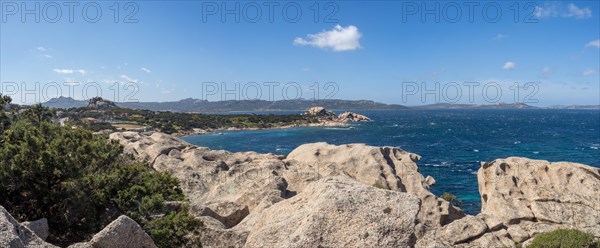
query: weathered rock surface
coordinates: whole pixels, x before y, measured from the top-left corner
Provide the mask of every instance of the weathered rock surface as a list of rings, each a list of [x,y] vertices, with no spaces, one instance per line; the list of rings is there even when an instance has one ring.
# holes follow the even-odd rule
[[[440,226],[460,217],[464,216],[461,210],[452,206],[446,201],[433,195],[429,190],[429,183],[433,183],[433,177],[427,181],[420,173],[416,161],[420,160],[420,156],[394,147],[375,147],[362,144],[353,144],[337,146],[324,143],[303,144],[291,152],[287,158],[288,163],[294,163],[298,167],[305,167],[304,172],[307,166],[322,176],[336,175],[342,173],[346,173],[356,180],[370,186],[413,194],[421,200],[421,209],[418,215],[419,222],[429,226]]]
[[[534,160],[523,158],[511,157],[506,159],[498,159],[489,163],[484,163],[478,172],[479,190],[482,197],[482,213],[493,216],[506,225],[529,221],[572,225],[579,228],[591,227],[600,225],[600,177],[600,169],[581,164],[564,162],[552,163],[542,160]]]
[[[135,221],[128,217],[123,215],[116,219],[95,235],[94,235],[90,241],[76,244],[69,246],[71,248],[87,248],[85,247],[102,248],[124,247],[133,248],[155,248],[156,246],[148,234],[146,234],[140,226]]]
[[[413,234],[415,217],[419,209],[419,201],[416,197],[406,193],[379,189],[362,184],[346,176],[335,176],[321,179],[307,186],[303,191],[293,198],[283,201],[265,210],[254,226],[246,242],[245,247],[408,247],[413,245],[415,241]]]
[[[600,178],[598,168],[574,163],[558,163],[520,158],[499,159],[490,163],[484,163],[478,173],[479,187],[483,202],[482,213],[476,216],[464,215],[461,210],[431,193],[428,188],[435,183],[435,178],[422,176],[416,163],[420,156],[394,147],[375,147],[359,144],[335,146],[324,143],[305,144],[295,149],[286,158],[271,154],[260,154],[252,152],[233,153],[194,146],[168,135],[157,133],[148,135],[126,132],[109,135],[124,145],[126,151],[147,162],[156,170],[170,173],[180,180],[182,188],[190,200],[191,211],[205,223],[199,238],[205,247],[257,247],[261,246],[284,247],[348,246],[483,247],[511,247],[518,243],[526,243],[537,234],[559,228],[578,228],[600,237]],[[391,202],[395,202],[395,208],[385,209]],[[379,207],[390,213],[381,214]],[[401,234],[392,234],[401,230]]]
[[[221,223],[222,228],[217,225],[207,225],[201,233],[208,233],[212,235],[200,241],[207,246],[223,246],[232,243],[243,243],[255,219],[246,216],[257,216],[265,209],[291,195],[287,190],[287,182],[282,175],[285,168],[282,157],[270,154],[260,154],[252,152],[238,153],[210,150],[206,148],[193,146],[179,139],[160,133],[155,133],[148,136],[130,132],[123,133],[113,133],[110,137],[117,140],[125,146],[125,150],[131,153],[139,159],[147,161],[157,171],[168,172],[180,180],[180,185],[190,200],[191,212],[197,216],[209,217]],[[217,239],[213,237],[224,237]]]
[[[361,122],[370,121],[372,120],[368,117],[364,115],[359,114],[352,112],[345,112],[337,116],[337,120],[343,122]]]
[[[360,122],[371,121],[370,117],[352,112],[345,112],[336,116],[335,112],[329,111],[322,107],[312,107],[303,114],[309,116],[318,117],[322,121],[328,121],[340,123],[355,122]]]
[[[46,218],[43,218],[35,221],[31,221],[20,223],[25,227],[26,227],[32,231],[39,237],[43,240],[45,241],[49,234],[49,229],[48,222]]]
[[[0,247],[15,248],[30,248],[57,247],[46,242],[35,234],[32,230],[20,224],[0,205]]]
[[[325,110],[325,108],[316,106],[318,107],[312,107],[305,112],[304,115],[311,116],[322,117],[335,116],[335,114],[333,112]]]

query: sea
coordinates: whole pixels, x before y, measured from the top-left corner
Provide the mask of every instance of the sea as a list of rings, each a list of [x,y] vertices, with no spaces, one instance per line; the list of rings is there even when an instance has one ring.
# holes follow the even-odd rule
[[[240,131],[226,131],[208,134],[187,136],[182,139],[195,145],[234,152],[249,151],[286,155],[301,144],[316,142],[327,142],[331,144],[363,143],[375,146],[397,146],[404,150],[421,155],[422,159],[418,163],[421,173],[425,176],[430,175],[436,179],[437,183],[430,188],[436,196],[448,191],[462,200],[461,208],[467,213],[476,214],[480,212],[481,204],[476,174],[482,162],[514,156],[553,161],[569,161],[600,167],[600,110],[590,110],[513,109],[509,110],[493,109],[453,109],[451,110],[389,110],[353,111],[371,117],[372,122],[355,123],[348,127],[306,127],[283,129]],[[288,114],[291,112],[275,112],[281,114]]]

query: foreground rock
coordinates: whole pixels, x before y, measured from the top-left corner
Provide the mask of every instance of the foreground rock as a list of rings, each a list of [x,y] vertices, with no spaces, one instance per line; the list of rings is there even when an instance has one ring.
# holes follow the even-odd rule
[[[201,147],[196,147],[165,134],[155,133],[149,136],[131,132],[114,133],[109,136],[119,141],[127,151],[139,159],[146,161],[156,170],[162,172],[168,172],[180,180],[181,188],[190,200],[191,211],[205,223],[205,230],[202,230],[200,240],[205,246],[214,247],[243,245],[256,217],[265,209],[280,201],[294,195],[287,190],[287,182],[283,176],[286,165],[282,162],[283,157],[270,154],[260,154],[252,152],[238,153],[232,153],[224,151],[216,151]]]
[[[205,247],[347,247],[388,247],[511,247],[519,243],[528,243],[537,234],[559,228],[578,228],[600,237],[600,194],[600,173],[597,168],[574,163],[558,163],[520,158],[500,159],[490,163],[484,163],[478,173],[479,187],[483,202],[482,213],[476,216],[464,215],[461,210],[428,191],[436,179],[421,175],[417,163],[419,156],[394,147],[376,147],[358,144],[336,146],[323,143],[306,144],[297,148],[286,157],[252,152],[232,153],[193,146],[179,139],[160,133],[149,135],[127,132],[110,135],[125,146],[125,150],[141,160],[147,161],[155,170],[171,173],[181,181],[181,186],[191,203],[191,211],[205,224],[198,238]]]
[[[360,183],[347,176],[337,176],[324,178],[310,184],[299,194],[292,198],[281,202],[265,210],[254,226],[252,231],[247,240],[245,247],[409,247],[415,243],[413,233],[415,217],[419,209],[419,200],[410,194],[378,189]]]
[[[407,192],[418,197],[421,201],[418,222],[428,226],[440,226],[464,216],[461,210],[453,206],[448,202],[432,194],[429,190],[429,186],[424,177],[420,173],[416,163],[421,156],[393,147],[375,147],[362,144],[353,144],[337,146],[324,143],[314,143],[300,146],[291,152],[287,158],[288,163],[292,163],[306,171],[310,169],[317,172],[321,176],[337,175],[343,173],[347,174],[356,180],[370,186],[402,192]]]
[[[135,221],[128,217],[123,215],[118,218],[105,227],[105,228],[95,235],[93,237],[89,242],[79,243],[69,246],[71,248],[110,248],[117,247],[140,248],[155,248],[156,246],[148,234],[146,234],[143,230]]]
[[[522,240],[541,232],[560,227],[581,229],[600,237],[600,187],[600,169],[582,164],[566,162],[551,163],[544,160],[536,160],[514,157],[499,159],[489,163],[483,163],[478,173],[479,189],[482,199],[482,213],[493,217],[507,227],[512,236]],[[520,228],[512,227],[516,225]]]
[[[46,239],[49,235],[49,229],[48,222],[46,218],[43,218],[35,221],[31,221],[20,223],[25,227],[26,227],[32,231],[39,237],[43,240],[47,240]]]
[[[535,221],[568,224],[581,228],[596,226],[600,225],[600,169],[580,164],[563,162],[556,163],[540,160],[533,160],[522,158],[513,157],[505,159],[499,159],[489,163],[484,163],[478,173],[479,187],[482,198],[482,213],[494,216],[505,225],[515,224],[528,221]]]
[[[430,226],[439,226],[463,215],[460,209],[452,207],[448,202],[434,196],[429,190],[425,179],[419,172],[415,162],[420,157],[397,148],[387,147],[373,147],[360,144],[337,146],[320,143],[303,145],[292,152],[287,158],[269,154],[260,154],[251,152],[237,153],[210,150],[206,148],[196,147],[167,135],[156,133],[148,136],[130,132],[111,134],[111,138],[115,139],[125,146],[125,150],[139,158],[148,162],[156,170],[170,173],[180,180],[182,188],[190,200],[192,212],[207,223],[202,242],[208,246],[221,246],[233,243],[243,245],[247,237],[255,231],[254,225],[264,216],[264,211],[283,201],[303,192],[305,188],[322,178],[339,175],[348,175],[368,187],[411,193],[420,199],[420,211],[415,212],[419,224]],[[320,202],[324,199],[313,199]]]
[[[16,248],[29,247],[34,247],[38,248],[47,247],[57,247],[45,242],[42,238],[38,237],[34,232],[25,226],[20,224],[0,205],[0,247]]]

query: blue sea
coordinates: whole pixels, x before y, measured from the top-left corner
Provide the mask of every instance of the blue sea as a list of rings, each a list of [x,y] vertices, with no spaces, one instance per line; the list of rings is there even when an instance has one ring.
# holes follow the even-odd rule
[[[354,111],[369,116],[374,122],[352,124],[352,127],[308,127],[285,129],[246,131],[234,131],[184,137],[184,140],[196,145],[235,152],[244,151],[253,151],[264,153],[287,154],[301,144],[322,141],[334,144],[361,143],[377,146],[395,146],[422,156],[422,160],[418,162],[422,175],[432,175],[438,182],[430,189],[438,196],[445,192],[450,192],[462,199],[463,203],[461,207],[466,213],[477,214],[481,208],[476,174],[481,162],[512,156],[518,156],[553,161],[571,161],[600,167],[600,110],[507,110],[479,109],[477,110],[404,110]]]

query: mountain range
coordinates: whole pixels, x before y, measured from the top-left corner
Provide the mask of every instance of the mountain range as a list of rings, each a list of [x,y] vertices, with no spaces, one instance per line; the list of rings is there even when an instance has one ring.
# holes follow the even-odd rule
[[[319,106],[333,110],[387,110],[410,109],[538,109],[542,108],[549,109],[600,109],[600,105],[555,105],[547,107],[539,107],[528,105],[524,103],[469,104],[462,104],[440,103],[418,106],[406,106],[395,104],[388,104],[367,100],[341,100],[337,99],[321,100],[281,100],[277,101],[255,100],[248,100],[210,101],[198,99],[188,98],[177,101],[163,102],[116,102],[115,104],[120,107],[135,109],[145,109],[155,111],[188,112],[207,113],[232,112],[287,111],[304,111],[310,107]],[[88,106],[88,101],[82,100],[78,100],[68,97],[58,97],[41,104],[51,108],[60,108],[64,109],[73,108],[84,107]]]

